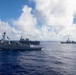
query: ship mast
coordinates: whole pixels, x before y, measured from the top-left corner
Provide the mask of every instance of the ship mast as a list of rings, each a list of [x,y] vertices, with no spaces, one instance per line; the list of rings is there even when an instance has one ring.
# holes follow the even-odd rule
[[[2,35],[2,39],[4,42],[6,34],[6,33],[5,31]]]

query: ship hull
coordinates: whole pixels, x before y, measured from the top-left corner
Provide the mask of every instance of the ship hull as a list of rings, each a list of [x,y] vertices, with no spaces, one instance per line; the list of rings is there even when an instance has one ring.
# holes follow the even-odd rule
[[[15,50],[28,51],[38,51],[42,49],[42,47],[34,47],[22,46],[17,46],[11,45],[13,46],[9,45],[0,45],[0,50]]]
[[[76,42],[59,42],[62,44],[76,44]]]
[[[25,41],[18,41],[23,44],[27,44],[38,45],[40,44],[40,41],[29,41],[23,40]]]

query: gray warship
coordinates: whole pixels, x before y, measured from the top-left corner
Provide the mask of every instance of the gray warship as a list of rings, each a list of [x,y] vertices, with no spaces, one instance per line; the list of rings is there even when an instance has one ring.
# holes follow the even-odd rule
[[[68,37],[68,40],[65,42],[59,42],[62,44],[76,44],[76,42],[74,41],[70,41]]]
[[[40,41],[35,41],[29,40],[29,38],[24,39],[21,35],[21,37],[19,41],[20,43],[27,44],[38,45],[40,44]]]
[[[36,51],[37,49],[37,51],[42,49],[43,48],[38,45],[33,45],[29,43],[30,44],[22,43],[19,41],[21,40],[17,41],[11,41],[9,37],[5,35],[7,34],[6,33],[5,31],[2,35],[2,39],[0,41],[0,50],[26,50],[30,51],[35,50]],[[5,39],[6,36],[8,40]]]

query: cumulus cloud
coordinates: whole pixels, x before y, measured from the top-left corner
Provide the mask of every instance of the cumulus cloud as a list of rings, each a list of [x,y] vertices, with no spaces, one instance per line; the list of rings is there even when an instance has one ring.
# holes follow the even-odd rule
[[[37,35],[40,35],[40,32],[37,26],[37,19],[32,13],[32,8],[29,7],[25,5],[22,10],[22,13],[18,20],[15,20],[14,23],[15,27],[19,30],[21,31],[21,35],[24,37],[29,38],[33,38],[31,39],[36,38],[41,37]]]
[[[67,37],[73,38],[76,37],[76,35],[74,34],[76,31],[76,27],[74,23],[73,25],[73,20],[75,12],[76,14],[76,9],[75,4],[76,6],[76,0],[69,0],[71,1],[67,0],[46,0],[48,1],[44,0],[33,0],[36,4],[36,12],[37,10],[39,14],[40,12],[39,16],[40,14],[43,19],[43,23],[42,21],[43,24],[42,29],[44,27],[48,28],[49,26],[49,29],[47,29],[47,32],[45,31],[46,34],[48,34],[48,36],[50,36],[50,39],[51,37],[50,34],[51,36],[52,34],[52,38],[57,39],[61,39]],[[50,32],[49,30],[50,28]]]
[[[22,12],[19,18],[18,19],[13,21],[14,25],[14,27],[12,27],[7,23],[1,22],[0,20],[0,24],[1,23],[3,24],[2,28],[3,30],[5,26],[9,31],[8,31],[9,33],[7,34],[12,36],[11,33],[15,34],[13,35],[18,35],[15,37],[19,38],[21,36],[25,37],[23,38],[28,38],[38,40],[63,40],[69,37],[70,38],[76,40],[76,24],[73,24],[74,15],[76,15],[76,9],[75,4],[76,6],[76,0],[29,0],[32,2],[33,1],[35,3],[35,7],[33,10],[33,8],[26,5],[25,4],[22,10]]]
[[[22,33],[21,34],[25,37],[33,38],[37,39],[46,40],[59,40],[64,39],[69,37],[72,38],[76,37],[75,33],[76,31],[76,27],[74,23],[73,25],[73,19],[76,12],[76,6],[75,8],[76,2],[75,0],[69,0],[71,1],[67,0],[46,0],[48,1],[44,0],[33,0],[33,2],[34,2],[36,6],[35,7],[34,13],[31,12],[33,12],[33,8],[29,7],[25,5],[22,10],[23,11],[21,15],[18,20],[14,21],[14,25],[20,30],[21,30]]]

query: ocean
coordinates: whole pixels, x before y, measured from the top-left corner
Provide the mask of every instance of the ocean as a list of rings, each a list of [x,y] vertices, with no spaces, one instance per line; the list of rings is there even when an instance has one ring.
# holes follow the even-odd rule
[[[0,52],[0,75],[76,75],[76,44],[61,44],[58,42],[49,42],[45,41],[47,42],[41,42],[40,44],[43,48],[43,50],[39,51],[3,51],[5,50],[1,51]]]

